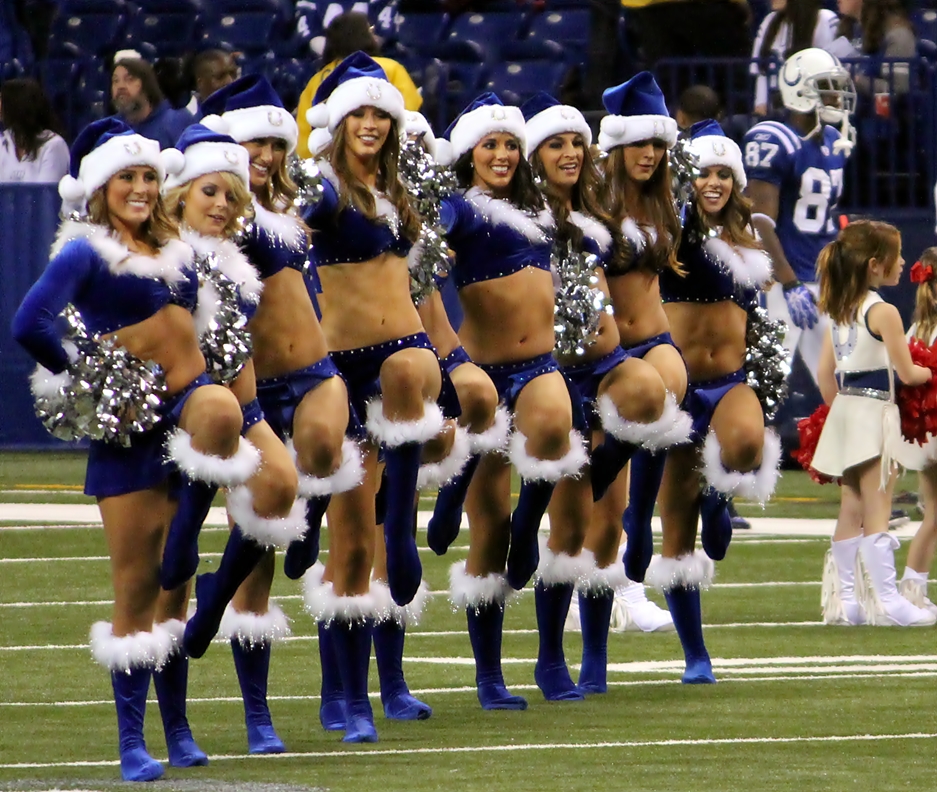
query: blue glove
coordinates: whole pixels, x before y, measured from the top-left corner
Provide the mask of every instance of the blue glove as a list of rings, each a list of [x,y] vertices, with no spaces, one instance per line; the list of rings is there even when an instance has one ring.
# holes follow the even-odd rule
[[[813,296],[806,286],[799,281],[784,285],[783,293],[791,319],[794,325],[803,330],[814,328],[819,319],[818,310]]]

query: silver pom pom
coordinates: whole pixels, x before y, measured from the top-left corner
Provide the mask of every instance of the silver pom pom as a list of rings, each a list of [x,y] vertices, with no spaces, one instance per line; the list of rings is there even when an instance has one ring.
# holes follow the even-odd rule
[[[229,278],[218,269],[215,254],[205,256],[197,255],[194,260],[199,279],[199,312],[205,310],[210,318],[201,333],[199,343],[206,361],[206,371],[217,384],[229,384],[236,379],[252,355],[252,341],[247,328],[249,320],[240,307],[238,284]],[[202,305],[203,300],[211,300],[212,305]]]
[[[594,334],[598,327],[602,312],[611,314],[612,310],[605,294],[597,287],[599,280],[594,271],[597,266],[596,256],[574,251],[567,245],[555,244],[551,254],[551,267],[558,277],[559,283],[556,292],[554,323],[556,343],[555,354],[560,357],[582,356],[595,340]]]
[[[787,352],[783,345],[783,340],[788,329],[783,321],[771,321],[765,308],[755,307],[749,311],[746,338],[747,349],[744,367],[747,378],[747,383],[755,392],[758,397],[768,421],[773,419],[788,393],[788,380],[790,369]]]
[[[672,190],[676,212],[682,223],[685,218],[686,208],[694,201],[694,182],[700,175],[699,157],[689,150],[690,139],[686,137],[678,139],[669,153],[669,162],[671,170],[671,176]]]
[[[294,154],[290,156],[287,162],[287,173],[298,188],[298,192],[293,204],[298,216],[302,216],[304,210],[315,205],[321,200],[324,193],[323,177],[319,168],[313,159],[302,159]]]

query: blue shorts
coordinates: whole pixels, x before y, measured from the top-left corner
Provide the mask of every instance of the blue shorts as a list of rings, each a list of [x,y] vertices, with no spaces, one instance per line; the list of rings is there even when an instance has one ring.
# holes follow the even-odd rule
[[[159,411],[163,419],[149,431],[131,436],[129,447],[98,440],[91,441],[89,451],[84,490],[84,494],[98,498],[112,497],[155,488],[178,476],[176,468],[168,458],[165,445],[170,434],[177,426],[185,404],[198,387],[214,384],[208,373],[203,373],[183,389],[164,401]]]
[[[595,430],[601,428],[601,422],[595,404],[598,394],[598,388],[603,378],[611,371],[629,357],[626,351],[619,346],[602,357],[579,365],[561,367],[561,371],[575,390],[583,413],[590,428]]]
[[[669,332],[665,332],[640,342],[631,346],[622,346],[627,358],[637,358],[641,359],[652,349],[657,346],[666,345],[676,347]]]
[[[441,359],[442,368],[451,376],[452,372],[462,364],[472,362],[470,357],[463,347],[459,346],[447,355],[445,358]]]
[[[425,331],[398,339],[367,347],[331,352],[331,357],[348,386],[350,403],[358,416],[366,416],[366,408],[367,402],[381,395],[380,372],[382,364],[392,355],[401,350],[411,348],[435,350]],[[442,377],[442,386],[437,402],[447,418],[457,418],[462,412],[455,389],[446,370],[440,362],[440,370]]]
[[[700,443],[704,441],[707,433],[715,410],[722,398],[737,384],[746,382],[747,376],[744,369],[740,369],[732,373],[715,379],[689,383],[684,405],[693,420],[693,431],[691,439],[695,443]]]

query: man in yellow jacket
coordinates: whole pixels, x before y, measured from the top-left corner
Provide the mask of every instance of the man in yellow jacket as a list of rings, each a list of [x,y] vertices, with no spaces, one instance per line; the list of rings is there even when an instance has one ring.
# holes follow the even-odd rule
[[[312,77],[301,95],[296,113],[299,130],[299,137],[296,154],[303,159],[311,156],[308,146],[308,139],[311,129],[306,119],[306,111],[312,106],[312,102],[319,85],[345,57],[359,50],[371,55],[384,71],[388,80],[402,93],[406,110],[419,110],[423,101],[419,91],[405,68],[394,60],[373,55],[379,50],[379,44],[372,31],[367,16],[356,12],[349,12],[334,18],[326,31],[326,42],[322,57],[328,64]]]

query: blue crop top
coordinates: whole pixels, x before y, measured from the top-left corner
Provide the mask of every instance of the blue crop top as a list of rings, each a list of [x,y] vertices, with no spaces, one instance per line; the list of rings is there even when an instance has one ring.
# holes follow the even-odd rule
[[[534,215],[524,211],[505,200],[495,198],[474,186],[463,194],[452,194],[443,200],[440,212],[440,223],[446,231],[447,241],[456,254],[456,261],[451,271],[457,290],[478,282],[509,276],[529,266],[550,271],[554,224],[551,212],[547,208]]]
[[[663,302],[682,302],[713,303],[731,301],[746,310],[754,307],[759,289],[771,278],[772,271],[770,258],[763,250],[739,247],[728,243],[721,238],[703,237],[697,231],[684,234],[677,257],[687,275],[681,276],[668,269],[660,273],[660,289]]]
[[[43,273],[26,295],[13,320],[13,335],[40,364],[54,373],[64,372],[70,361],[55,325],[56,318],[70,302],[79,310],[90,334],[105,334],[144,321],[167,305],[178,304],[193,312],[197,300],[198,278],[194,268],[192,247],[179,240],[171,240],[164,245],[156,258],[134,254],[104,226],[68,221],[62,224],[52,249],[52,258]]]
[[[307,261],[307,241],[305,232],[298,220],[290,215],[273,212],[259,205],[255,200],[253,206],[254,218],[240,243],[241,249],[262,279],[267,279],[285,268],[290,268],[303,272]]]
[[[597,256],[598,264],[603,270],[607,269],[613,253],[613,240],[611,234],[605,226],[593,217],[577,211],[571,211],[568,216],[569,222],[577,226],[583,233],[583,239],[582,246],[585,253]]]
[[[182,239],[193,248],[197,256],[206,257],[216,269],[236,286],[237,300],[237,309],[249,319],[252,318],[257,309],[263,288],[263,284],[256,270],[234,242],[226,238],[205,236],[186,228],[181,233]],[[200,299],[199,314],[202,307]],[[199,316],[195,319],[199,325]]]
[[[412,247],[412,242],[402,234],[396,207],[382,194],[372,191],[376,208],[376,219],[369,218],[351,204],[339,211],[339,183],[328,161],[317,161],[324,178],[323,183],[324,192],[320,200],[306,209],[303,218],[310,227],[321,233],[315,234],[312,241],[316,266],[323,266],[370,261],[385,253],[405,258]]]

